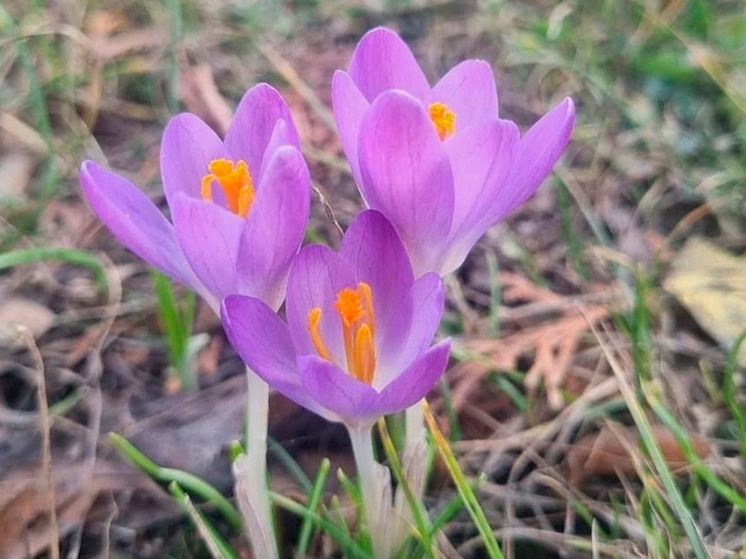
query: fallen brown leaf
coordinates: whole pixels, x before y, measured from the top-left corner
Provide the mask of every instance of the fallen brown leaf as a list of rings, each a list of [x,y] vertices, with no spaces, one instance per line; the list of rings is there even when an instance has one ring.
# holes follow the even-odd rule
[[[613,429],[605,425],[601,431],[584,437],[575,443],[567,452],[567,462],[569,466],[571,483],[578,483],[597,476],[616,476],[620,474],[631,476],[638,475],[630,449],[638,447],[638,431],[631,427],[621,427]],[[688,463],[674,435],[664,427],[654,427],[653,433],[657,443],[668,465],[675,473],[687,467]],[[699,459],[706,459],[710,453],[710,445],[706,439],[697,435],[690,435],[690,440]]]
[[[6,325],[23,325],[28,328],[34,338],[38,338],[48,331],[53,324],[55,315],[49,308],[33,301],[23,298],[14,297],[6,300],[0,303],[0,329],[4,329]],[[10,336],[6,342],[13,345],[13,336]],[[16,339],[16,344],[23,345],[23,342]]]
[[[42,553],[50,544],[49,537],[51,533],[48,520],[48,491],[44,475],[40,469],[24,467],[21,471],[11,472],[3,481],[0,497],[0,555],[4,559],[25,559]],[[96,497],[103,492],[129,490],[153,485],[144,476],[130,475],[133,471],[127,466],[99,461],[92,472],[85,465],[56,465],[53,474],[59,535],[63,537],[84,522]]]

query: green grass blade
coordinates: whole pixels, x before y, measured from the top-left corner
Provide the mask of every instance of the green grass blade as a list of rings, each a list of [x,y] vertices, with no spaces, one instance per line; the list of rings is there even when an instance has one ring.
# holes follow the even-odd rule
[[[94,255],[84,251],[74,249],[45,247],[37,247],[39,248],[21,249],[0,254],[0,271],[20,265],[51,260],[58,260],[69,264],[83,267],[89,269],[93,274],[98,289],[105,296],[108,292],[108,286],[105,268],[99,259]]]
[[[308,510],[316,515],[318,509],[326,482],[330,468],[330,462],[328,458],[324,458],[320,465],[309,497]],[[307,553],[308,548],[314,528],[319,525],[311,515],[305,517],[303,523],[300,534],[298,543],[296,547],[296,556],[300,557],[304,557]]]
[[[473,520],[481,537],[488,555],[492,559],[504,559],[504,556],[492,530],[471,486],[467,481],[446,439],[438,426],[429,406],[425,400],[423,404],[425,420],[434,439],[438,450],[454,482],[465,507]]]
[[[190,351],[190,340],[195,304],[195,296],[191,291],[185,294],[182,309],[179,308],[173,283],[161,273],[154,271],[152,275],[154,290],[156,295],[159,320],[165,336],[172,367],[178,373],[181,387],[188,392],[198,385]]]
[[[492,251],[487,251],[486,256],[486,261],[489,275],[490,295],[489,328],[490,335],[495,338],[499,337],[500,329],[500,325],[499,310],[502,297],[501,289],[499,281],[499,275],[500,273],[498,259]]]
[[[697,475],[716,492],[746,514],[746,498],[720,479],[701,461],[694,448],[685,429],[677,422],[672,414],[657,397],[647,394],[647,400],[653,410],[675,437],[687,461]]]
[[[156,481],[167,484],[176,482],[188,492],[201,498],[213,505],[231,525],[236,531],[241,531],[243,524],[241,515],[223,495],[209,484],[197,476],[180,470],[161,467],[147,457],[126,439],[115,433],[110,433],[109,438],[114,447],[121,453],[137,468]]]
[[[738,399],[738,393],[736,389],[734,377],[738,364],[738,358],[741,347],[746,339],[746,329],[740,335],[734,344],[729,353],[724,373],[723,384],[723,397],[730,412],[735,420],[739,436],[741,456],[746,460],[746,416],[743,408]]]
[[[312,491],[313,485],[307,475],[288,451],[284,447],[280,442],[268,436],[268,452],[281,462],[286,469],[293,477],[303,491],[309,495]]]
[[[309,517],[339,545],[344,557],[355,559],[375,559],[371,554],[367,552],[355,540],[351,538],[347,530],[339,527],[324,516],[317,514],[298,503],[290,499],[276,493],[270,491],[270,497],[273,503],[277,506],[300,517],[305,518]]]
[[[458,441],[461,439],[462,433],[459,421],[458,415],[453,405],[451,389],[447,379],[443,375],[439,382],[439,386],[447,417],[448,417],[450,430],[449,437],[450,441]]]
[[[184,511],[193,521],[212,556],[216,559],[241,559],[231,548],[218,531],[194,505],[189,497],[176,482],[171,482],[168,488],[170,493]]]
[[[591,326],[608,361],[617,379],[622,394],[638,430],[645,450],[650,458],[666,492],[671,505],[685,532],[697,559],[709,559],[709,555],[703,541],[702,536],[677,486],[660,448],[657,443],[650,424],[642,407],[636,397],[635,392],[630,386],[620,365],[605,343]]]

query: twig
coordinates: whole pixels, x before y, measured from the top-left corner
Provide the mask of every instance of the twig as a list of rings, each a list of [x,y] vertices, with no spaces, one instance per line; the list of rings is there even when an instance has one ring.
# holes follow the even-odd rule
[[[313,191],[319,199],[319,200],[323,207],[327,216],[332,223],[338,232],[341,238],[344,234],[344,232],[335,215],[335,214],[328,201],[321,190],[318,184],[312,182],[312,187]]]
[[[23,325],[18,325],[18,332],[26,344],[38,374],[37,379],[37,396],[42,444],[41,450],[42,456],[42,469],[47,487],[48,505],[49,509],[50,537],[49,545],[50,553],[50,559],[59,559],[59,533],[56,509],[55,487],[52,472],[52,464],[50,434],[51,425],[47,400],[46,386],[43,359],[36,343],[29,329]]]

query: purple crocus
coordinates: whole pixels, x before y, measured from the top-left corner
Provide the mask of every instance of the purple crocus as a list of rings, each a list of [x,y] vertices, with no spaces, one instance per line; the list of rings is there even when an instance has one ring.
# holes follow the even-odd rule
[[[444,305],[442,281],[437,274],[429,273],[416,280],[403,245],[390,223],[378,212],[369,210],[361,213],[347,230],[338,253],[319,245],[302,248],[292,267],[288,283],[286,305],[287,322],[282,321],[262,300],[238,295],[225,298],[222,310],[223,326],[231,343],[249,367],[274,388],[299,404],[330,420],[343,422],[352,429],[366,429],[381,416],[401,411],[422,399],[445,370],[450,348],[449,340],[428,348],[438,328]]]
[[[522,138],[514,122],[498,119],[498,98],[492,70],[485,61],[467,60],[452,68],[435,86],[431,87],[409,48],[394,32],[379,27],[367,33],[357,45],[348,72],[338,71],[334,74],[332,92],[334,113],[342,144],[361,194],[369,207],[380,211],[390,220],[403,240],[412,262],[416,277],[431,270],[445,276],[459,267],[471,249],[486,231],[526,201],[546,178],[568,144],[575,120],[574,106],[569,97],[544,116]]]
[[[310,176],[299,147],[298,135],[286,103],[275,89],[266,84],[258,84],[245,94],[223,140],[195,114],[179,114],[168,123],[163,136],[160,161],[163,186],[173,223],[169,221],[144,193],[126,179],[90,161],[83,163],[81,171],[82,188],[93,211],[119,241],[149,264],[201,295],[217,313],[221,299],[234,292],[261,298],[274,310],[282,304],[289,269],[304,237],[310,205]]]

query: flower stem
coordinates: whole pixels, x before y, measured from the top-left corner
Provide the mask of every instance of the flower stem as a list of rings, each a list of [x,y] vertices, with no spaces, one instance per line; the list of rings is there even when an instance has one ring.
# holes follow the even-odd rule
[[[253,486],[250,492],[253,501],[252,505],[256,515],[256,522],[265,534],[274,534],[269,496],[267,474],[267,444],[269,393],[269,386],[247,366],[248,396],[248,402],[246,420],[246,454],[252,474],[247,482]],[[272,549],[268,550],[268,557],[262,557],[258,559],[276,559],[279,555],[277,547],[276,538],[272,537]],[[252,526],[250,521],[246,526]],[[252,533],[248,535],[254,539]]]
[[[375,552],[381,543],[377,537],[380,508],[382,504],[378,489],[379,485],[375,470],[377,464],[373,455],[372,438],[372,425],[360,427],[348,427],[349,433],[356,465],[366,518],[367,528],[372,540]],[[380,553],[376,553],[377,558]]]
[[[418,455],[418,448],[421,444],[425,455],[427,454],[427,445],[424,412],[425,399],[416,403],[405,411],[405,445],[402,454],[403,458],[408,456],[413,457]],[[415,468],[407,468],[407,482],[412,489],[412,499],[418,503],[422,503],[425,487],[427,483],[429,468],[426,460],[421,465],[422,471]],[[418,479],[416,475],[421,475],[422,477]]]
[[[405,410],[405,443],[407,447],[412,447],[418,444],[425,439],[426,434],[424,422],[423,407],[423,402],[422,400]]]

